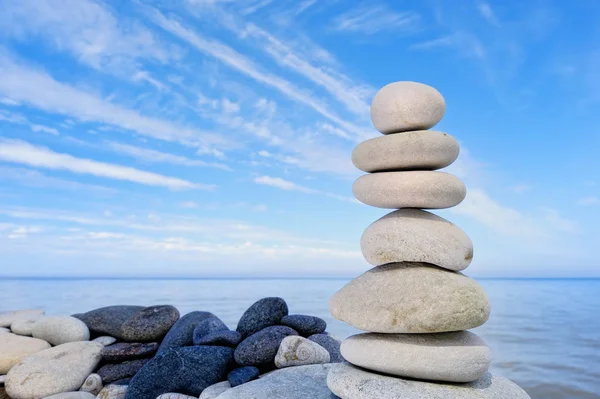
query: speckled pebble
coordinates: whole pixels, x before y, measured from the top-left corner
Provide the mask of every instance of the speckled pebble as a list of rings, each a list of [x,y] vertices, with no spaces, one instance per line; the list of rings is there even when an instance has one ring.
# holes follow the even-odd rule
[[[253,380],[257,378],[260,374],[259,369],[253,366],[247,366],[243,367],[237,368],[229,372],[227,379],[231,386],[231,387],[235,387]]]

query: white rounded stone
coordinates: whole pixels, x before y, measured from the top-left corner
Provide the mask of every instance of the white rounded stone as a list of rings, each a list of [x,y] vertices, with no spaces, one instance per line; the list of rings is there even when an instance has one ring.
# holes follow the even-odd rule
[[[48,342],[38,339],[8,333],[8,334],[0,334],[0,374],[4,374],[8,373],[10,369],[22,359],[28,356],[46,349],[50,348],[50,344]]]
[[[210,386],[203,390],[199,398],[200,399],[214,399],[227,391],[232,388],[228,381],[223,381],[216,384]]]
[[[332,392],[342,399],[530,399],[526,392],[510,381],[501,377],[492,376],[489,372],[475,382],[460,384],[450,384],[436,383],[405,379],[373,373],[358,368],[349,364],[341,363],[331,369],[327,378],[327,385]]]
[[[103,346],[98,343],[86,341],[88,342],[71,342],[47,349],[24,358],[18,363],[12,367],[7,376],[5,384],[8,395],[13,399],[36,399],[60,393],[78,390],[100,361]]]
[[[450,135],[436,131],[423,130],[377,137],[362,142],[352,151],[352,162],[359,169],[369,173],[387,171],[426,170],[434,170],[443,168],[453,163],[458,157],[460,150],[459,143]]]
[[[370,333],[351,336],[342,343],[341,348],[342,356],[349,362],[357,366],[378,372],[405,377],[425,380],[455,382],[472,382],[483,376],[488,370],[491,360],[491,351],[484,341],[475,334],[467,331],[430,334],[386,334]]]
[[[432,171],[399,171],[397,172],[383,172],[364,175],[357,179],[352,186],[352,190],[356,198],[367,205],[389,209],[412,208],[435,209],[449,208],[460,204],[466,196],[466,187],[460,179],[453,175],[444,172]]]
[[[65,392],[45,397],[44,399],[94,399],[97,397],[96,396],[88,392],[78,391],[74,392]]]
[[[296,366],[301,366],[315,364],[322,364],[330,362],[330,356],[328,351],[320,345],[303,337],[297,336],[287,336],[281,343],[275,358],[275,364],[277,368],[282,368]]]
[[[477,282],[459,273],[420,263],[392,263],[373,268],[347,284],[332,297],[329,303],[329,311],[335,318],[363,331],[386,333],[429,333],[459,331],[479,327],[488,320],[490,313],[490,303],[485,291]]]
[[[70,342],[83,341],[88,341],[90,337],[90,333],[88,327],[79,319],[69,316],[54,316],[50,317],[46,317],[40,320],[33,325],[32,332],[33,337],[43,339],[54,346]]]
[[[473,243],[466,233],[458,227],[447,220],[432,213],[416,209],[401,209],[388,214],[371,224],[364,232],[361,238],[361,248],[363,255],[368,262],[376,266],[396,262],[420,262],[429,263],[449,270],[458,271],[466,269],[471,263],[473,256]]]
[[[11,330],[7,328],[3,327],[0,327],[0,334],[7,333],[11,333]]]
[[[15,334],[26,336],[32,336],[33,325],[40,320],[44,316],[33,316],[29,319],[21,319],[14,321],[11,325],[11,331]]]
[[[156,399],[197,399],[196,397],[182,394],[176,393],[166,393],[158,396]]]
[[[444,99],[440,93],[432,87],[421,83],[406,81],[401,81],[388,84],[378,91],[372,100],[370,111],[372,123],[378,131],[384,134],[428,129],[434,126],[442,119],[446,107]]]
[[[96,397],[98,399],[123,399],[125,398],[128,387],[127,385],[115,385],[111,384],[104,387]]]
[[[117,339],[113,337],[109,336],[100,336],[102,337],[98,337],[92,340],[93,342],[97,342],[103,345],[103,346],[107,346],[111,345],[117,341]]]
[[[4,385],[4,384],[6,377],[5,375],[0,375],[0,385]]]
[[[21,310],[4,312],[0,313],[0,327],[10,327],[14,321],[24,319],[30,319],[44,315],[45,311],[38,309],[29,309],[25,310]]]
[[[102,378],[97,374],[93,373],[88,376],[80,388],[80,391],[88,392],[94,395],[98,395],[101,390],[102,390],[103,386]]]

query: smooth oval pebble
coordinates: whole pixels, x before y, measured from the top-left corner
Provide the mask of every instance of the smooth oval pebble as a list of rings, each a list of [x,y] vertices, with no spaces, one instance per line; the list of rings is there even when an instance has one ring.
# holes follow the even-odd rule
[[[93,342],[97,342],[105,346],[107,346],[111,345],[117,341],[117,339],[113,337],[109,336],[101,336],[92,340]]]
[[[360,241],[363,255],[369,263],[376,266],[396,262],[423,262],[432,264],[449,270],[458,271],[466,269],[470,264],[473,258],[473,243],[466,233],[458,227],[447,220],[429,212],[416,209],[401,209],[388,214],[371,224],[364,232]]]
[[[7,333],[11,333],[11,330],[5,327],[0,327],[0,334]]]
[[[93,373],[88,376],[81,387],[79,391],[88,392],[94,395],[98,395],[103,388],[103,382],[101,377],[97,374]]]
[[[526,392],[510,381],[501,377],[492,376],[489,372],[475,382],[463,384],[446,384],[405,379],[373,373],[348,364],[342,363],[332,367],[327,377],[327,385],[333,393],[343,399],[530,399]]]
[[[9,371],[5,384],[8,395],[14,399],[33,399],[70,391],[75,391],[79,389],[85,380],[93,371],[101,359],[100,353],[103,346],[94,342],[85,341],[81,342],[71,342],[47,349],[24,358]]]
[[[11,325],[10,330],[15,334],[26,336],[32,336],[33,325],[39,321],[39,320],[45,316],[31,316],[31,318],[27,318],[15,320]]]
[[[463,383],[475,381],[486,373],[490,365],[491,357],[491,351],[484,341],[475,334],[467,331],[431,334],[383,334],[371,333],[355,335],[344,340],[341,346],[341,353],[347,361],[357,366],[370,370],[387,374],[424,380],[455,382]]]
[[[332,297],[329,303],[330,313],[336,318],[364,331],[384,333],[428,333],[459,331],[479,327],[488,320],[490,313],[489,299],[481,286],[476,282],[460,273],[447,271],[440,268],[420,263],[393,263],[373,268],[347,284]]]
[[[354,182],[352,189],[354,196],[360,201],[371,206],[390,209],[410,208],[437,209],[449,208],[460,204],[466,196],[466,187],[460,179],[453,175],[444,172],[432,171],[402,171],[398,172],[383,172],[364,175],[360,177]]]
[[[199,398],[200,399],[214,399],[223,393],[232,388],[228,381],[223,381],[212,385],[203,390]]]
[[[443,168],[453,163],[458,157],[460,150],[459,143],[451,136],[443,132],[423,130],[377,137],[362,142],[356,146],[352,153],[352,162],[359,169],[369,173],[387,171],[422,170],[434,170]]]
[[[25,310],[18,310],[14,311],[0,312],[0,327],[9,327],[17,320],[26,320],[34,318],[43,316],[45,313],[45,311],[40,309],[27,309]]]
[[[116,385],[112,384],[104,387],[97,396],[97,399],[125,399],[126,394],[128,387],[127,385]]]
[[[445,112],[446,105],[443,97],[435,88],[421,83],[406,81],[401,81],[388,84],[379,90],[373,98],[370,109],[370,114],[373,125],[379,131],[384,134],[428,129],[436,125],[442,118]]]
[[[183,395],[185,394],[173,393],[166,393],[158,396],[156,399],[197,399],[197,397],[193,396]]]
[[[315,342],[299,336],[289,336],[284,338],[280,345],[277,353],[275,357],[275,364],[277,368],[282,368],[296,366],[301,366],[315,364],[324,364],[330,362],[330,356],[327,350]]]
[[[341,354],[340,349],[341,343],[339,340],[328,334],[314,334],[316,335],[309,336],[308,339],[318,344],[324,348],[329,352],[330,358],[331,363],[343,362],[344,360]]]
[[[50,348],[50,344],[44,340],[7,333],[0,335],[0,374],[4,374],[8,373],[10,369],[22,359],[28,356],[46,349]]]
[[[306,337],[311,335],[323,333],[326,329],[327,325],[325,321],[319,317],[307,315],[287,315],[282,318],[280,323],[294,329],[301,335]]]
[[[44,317],[34,324],[32,328],[32,334],[34,338],[42,339],[55,346],[70,342],[83,341],[88,341],[90,337],[90,333],[88,327],[80,320],[70,316],[54,316],[50,317]]]
[[[96,397],[95,395],[88,392],[80,391],[75,391],[73,392],[65,392],[45,397],[44,399],[95,399]]]
[[[284,299],[277,297],[267,297],[259,300],[250,306],[243,314],[238,323],[236,330],[245,338],[265,328],[279,324],[282,317],[288,315],[288,307]]]
[[[231,387],[235,387],[249,382],[258,378],[260,372],[258,368],[253,366],[244,366],[233,370],[228,373],[227,379]]]
[[[272,364],[280,346],[285,337],[299,334],[290,327],[284,326],[270,326],[248,337],[240,343],[235,350],[234,357],[235,361],[240,365],[245,366],[256,366],[268,364]]]

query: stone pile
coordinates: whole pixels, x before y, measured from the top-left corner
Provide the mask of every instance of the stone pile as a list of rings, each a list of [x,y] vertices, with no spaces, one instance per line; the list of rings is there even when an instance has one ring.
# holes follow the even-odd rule
[[[318,317],[307,315],[289,315],[287,303],[281,298],[270,297],[259,300],[245,311],[234,331],[211,312],[195,311],[182,316],[174,306],[110,306],[71,316],[47,316],[40,309],[0,313],[0,399],[37,399],[41,398],[64,399],[184,399],[192,397],[204,399],[243,397],[243,392],[250,392],[257,398],[277,398],[275,391],[286,392],[285,398],[305,398],[291,394],[296,386],[319,384],[313,388],[321,393],[314,398],[330,399],[325,380],[331,363],[342,361],[339,341],[326,333],[326,322]]]
[[[459,272],[468,267],[473,257],[473,247],[470,239],[461,229],[450,222],[424,209],[442,209],[458,205],[466,197],[466,187],[460,179],[448,173],[436,171],[453,163],[459,155],[459,143],[447,133],[429,130],[441,120],[445,111],[445,101],[439,92],[431,87],[415,82],[396,82],[383,87],[374,97],[371,107],[371,119],[376,129],[385,135],[358,144],[351,157],[355,166],[368,174],[357,179],[353,186],[355,198],[368,205],[395,210],[370,225],[361,237],[361,249],[365,259],[375,267],[349,283],[333,296],[329,305],[331,314],[338,319],[367,332],[347,338],[341,345],[342,356],[349,362],[333,367],[328,376],[327,383],[332,392],[343,399],[408,399],[529,398],[526,393],[510,381],[492,376],[487,372],[491,358],[491,351],[482,339],[468,330],[483,325],[491,314],[489,301],[481,285]]]

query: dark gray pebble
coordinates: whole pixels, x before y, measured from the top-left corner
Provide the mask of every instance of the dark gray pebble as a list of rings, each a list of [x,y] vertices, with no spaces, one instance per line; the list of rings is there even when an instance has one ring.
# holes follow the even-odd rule
[[[193,345],[193,334],[194,330],[199,323],[206,319],[215,317],[211,312],[195,311],[185,315],[174,324],[165,337],[158,350],[159,354],[170,348],[189,346]]]
[[[297,331],[301,336],[307,337],[311,335],[323,333],[327,326],[326,322],[322,319],[318,317],[314,316],[304,315],[287,315],[282,318],[280,324],[291,327]]]
[[[329,352],[330,356],[330,363],[340,363],[345,361],[341,354],[340,349],[341,342],[327,334],[323,333],[314,335],[308,337],[308,339],[322,346]]]
[[[154,342],[150,343],[118,343],[107,346],[102,349],[101,354],[104,361],[109,362],[116,362],[141,358],[151,357],[157,351],[158,343]]]
[[[243,338],[245,338],[265,328],[271,326],[278,325],[281,319],[288,314],[288,307],[286,303],[282,298],[276,297],[267,297],[256,302],[247,309],[240,319],[236,330],[241,333]]]
[[[241,342],[236,349],[234,356],[235,360],[238,364],[243,366],[250,365],[258,366],[259,365],[272,364],[282,340],[286,337],[292,335],[299,335],[296,331],[289,327],[285,326],[270,326],[250,336]]]
[[[241,334],[236,331],[225,330],[221,331],[218,331],[211,333],[199,338],[198,339],[194,338],[194,345],[205,345],[222,346],[235,347],[241,342],[242,338]]]
[[[210,317],[205,319],[198,323],[193,332],[193,341],[194,345],[200,345],[195,342],[201,339],[205,336],[212,333],[220,331],[229,331],[229,328],[217,317]]]
[[[253,366],[247,366],[239,368],[233,370],[228,374],[227,379],[231,386],[231,387],[235,387],[242,384],[246,383],[258,378],[259,374],[259,369]]]
[[[112,383],[114,381],[120,380],[126,378],[130,378],[134,376],[150,359],[137,359],[139,360],[124,361],[126,362],[115,364],[107,364],[101,367],[96,373],[101,377],[104,384]]]

